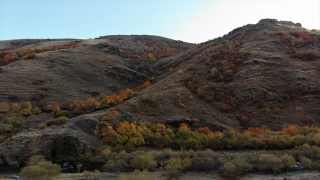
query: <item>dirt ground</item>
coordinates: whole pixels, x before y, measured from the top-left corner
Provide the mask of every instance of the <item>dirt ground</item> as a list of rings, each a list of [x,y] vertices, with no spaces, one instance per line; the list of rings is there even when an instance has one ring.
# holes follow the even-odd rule
[[[320,172],[311,172],[307,171],[305,172],[294,172],[279,174],[250,174],[243,177],[238,177],[237,180],[313,180],[320,179]],[[165,175],[160,172],[149,172],[141,176],[139,175],[135,175],[127,173],[115,174],[117,173],[100,173],[99,179],[104,180],[109,179],[107,180],[125,179],[146,180],[150,179],[155,180],[165,180]],[[225,180],[226,178],[221,177],[215,172],[204,173],[202,172],[200,173],[194,172],[183,173],[179,179],[184,180],[195,180],[193,179],[202,180]],[[78,174],[74,173],[73,174],[65,173],[60,176],[57,180],[74,180],[87,179],[82,173]],[[14,175],[0,175],[0,180],[15,179],[22,178],[18,175]]]

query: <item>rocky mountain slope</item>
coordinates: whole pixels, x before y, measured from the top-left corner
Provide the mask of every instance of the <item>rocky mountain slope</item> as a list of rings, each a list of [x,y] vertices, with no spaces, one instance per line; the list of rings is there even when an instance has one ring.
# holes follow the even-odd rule
[[[316,30],[308,30],[292,22],[264,19],[253,25],[251,24],[237,28],[226,35],[197,45],[154,36],[107,36],[86,40],[17,40],[0,42],[3,71],[0,75],[0,102],[5,102],[9,105],[9,109],[2,103],[0,109],[3,123],[6,116],[21,114],[13,109],[13,104],[31,105],[32,113],[37,106],[43,112],[27,114],[25,128],[20,128],[15,135],[5,134],[6,139],[0,146],[1,159],[8,164],[17,164],[26,161],[32,154],[44,154],[48,159],[59,160],[68,160],[80,159],[80,155],[95,149],[101,145],[100,141],[93,135],[92,130],[96,123],[102,120],[113,122],[128,121],[145,121],[164,124],[174,128],[184,122],[194,129],[206,126],[213,130],[234,129],[240,131],[248,127],[263,127],[277,130],[291,124],[319,126],[320,98],[320,32]],[[67,123],[43,129],[35,129],[38,125],[57,116],[58,112],[48,110],[48,104],[59,103],[59,111],[71,111],[70,102],[82,102],[82,113],[67,113],[70,117]],[[137,90],[129,96],[102,108],[104,97],[128,88],[133,89],[150,79],[152,84],[146,88]],[[95,99],[94,108],[89,110],[83,108],[87,98]],[[115,116],[106,118],[111,112],[117,112]],[[32,51],[36,54],[34,58],[28,58]],[[19,57],[25,51],[26,55]]]

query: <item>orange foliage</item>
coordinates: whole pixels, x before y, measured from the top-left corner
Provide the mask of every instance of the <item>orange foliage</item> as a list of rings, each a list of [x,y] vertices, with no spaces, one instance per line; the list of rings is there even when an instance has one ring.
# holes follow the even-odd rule
[[[215,131],[214,133],[214,137],[217,137],[222,138],[223,134],[221,131]]]
[[[232,134],[237,134],[238,132],[233,129],[231,129],[228,131]]]
[[[179,130],[183,130],[190,131],[190,129],[187,124],[183,123],[182,123],[179,128]]]
[[[102,101],[103,104],[109,104],[107,105],[111,104],[115,103],[115,102],[123,100],[127,98],[133,93],[132,90],[131,90],[127,88],[126,90],[120,90],[119,93],[110,95],[105,97]]]
[[[210,130],[207,126],[205,127],[200,128],[200,131],[201,133],[206,135],[214,133]]]
[[[156,132],[161,134],[164,135],[165,134],[166,126],[163,124],[160,123],[156,124]]]
[[[253,134],[262,134],[264,131],[265,130],[261,128],[249,127],[248,129],[244,131],[244,133]]]
[[[125,134],[127,132],[133,127],[130,126],[134,124],[132,122],[131,124],[127,121],[125,121],[121,123],[120,124],[116,131],[121,134]]]
[[[106,116],[103,117],[103,120],[108,120],[117,118],[120,114],[117,110],[113,109],[109,111],[106,115]]]
[[[6,102],[0,102],[0,113],[5,113],[9,111],[10,109],[10,105]]]
[[[296,135],[300,133],[298,129],[295,125],[290,125],[290,126],[283,128],[282,131],[283,132],[287,133],[291,135]]]
[[[137,92],[141,91],[141,90],[146,88],[150,86],[152,83],[149,81],[144,82],[142,85],[141,85],[137,87],[134,89],[133,88],[133,92]]]
[[[100,107],[100,104],[93,98],[90,98],[86,99],[84,102],[83,100],[82,107],[86,108],[95,107],[96,109]]]

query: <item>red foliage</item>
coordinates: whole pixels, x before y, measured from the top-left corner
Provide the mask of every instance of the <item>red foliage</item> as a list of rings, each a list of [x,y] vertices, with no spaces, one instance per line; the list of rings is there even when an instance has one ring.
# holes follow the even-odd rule
[[[200,132],[203,134],[207,134],[206,135],[213,133],[207,126],[205,127],[200,128]]]
[[[300,38],[307,41],[308,40],[312,40],[316,42],[320,43],[319,39],[317,37],[309,35],[309,34],[301,32],[294,32],[291,34],[297,38]]]
[[[231,98],[227,100],[226,103],[227,106],[231,106],[233,104],[234,100],[235,99]]]
[[[251,120],[253,118],[251,114],[247,112],[243,113],[242,117],[246,119]]]
[[[240,42],[243,38],[241,35],[239,36],[238,36],[234,39],[238,42]]]

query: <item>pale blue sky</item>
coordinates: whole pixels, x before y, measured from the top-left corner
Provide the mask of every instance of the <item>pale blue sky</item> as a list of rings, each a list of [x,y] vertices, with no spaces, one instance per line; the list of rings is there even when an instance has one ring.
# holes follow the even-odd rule
[[[106,35],[130,34],[142,34],[157,35],[183,41],[197,43],[203,42],[216,37],[222,36],[235,28],[251,23],[256,23],[263,18],[274,18],[280,20],[287,20],[295,22],[299,22],[305,27],[309,29],[320,29],[320,0],[0,0],[0,40],[31,38],[75,38],[84,39],[93,38]]]

